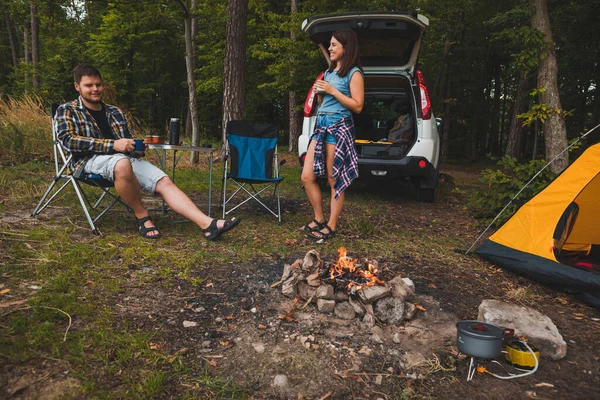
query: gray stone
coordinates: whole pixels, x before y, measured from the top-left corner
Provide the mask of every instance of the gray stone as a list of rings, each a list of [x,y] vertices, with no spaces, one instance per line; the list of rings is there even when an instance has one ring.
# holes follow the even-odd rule
[[[309,274],[313,273],[321,264],[321,262],[319,254],[316,250],[312,249],[312,250],[308,251],[305,256],[302,265],[302,270],[310,272],[309,273]]]
[[[319,274],[316,272],[307,277],[306,280],[307,284],[313,287],[319,287],[322,283],[322,281],[320,277],[319,279]]]
[[[289,264],[284,264],[283,272],[282,275],[281,280],[283,281],[287,279],[290,276],[291,272],[291,265]]]
[[[401,277],[398,276],[387,282],[387,283],[391,288],[391,293],[393,297],[399,298],[404,301],[410,299],[414,296],[414,292],[409,285],[407,285]]]
[[[361,288],[358,292],[359,297],[362,302],[366,304],[369,304],[389,295],[391,290],[391,288],[387,286],[376,285],[374,286],[368,286]]]
[[[363,324],[364,322],[367,326],[371,326],[375,325],[376,321],[375,315],[368,313],[363,317]]]
[[[183,327],[186,328],[197,327],[198,325],[198,323],[197,322],[184,320],[183,323]]]
[[[336,291],[335,290],[334,296],[334,300],[337,302],[344,302],[348,301],[349,297],[347,293],[346,293],[344,289]]]
[[[319,299],[317,301],[317,308],[319,312],[326,313],[332,313],[334,309],[336,303],[333,300]]]
[[[347,320],[351,320],[355,318],[356,314],[352,305],[348,302],[337,303],[334,309],[334,312],[335,316],[341,319]]]
[[[366,311],[364,306],[358,301],[352,298],[349,298],[348,302],[353,308],[355,313],[360,317],[362,317],[365,313]]]
[[[287,388],[288,384],[288,379],[286,375],[280,374],[274,377],[273,383],[273,387],[279,389],[283,389]]]
[[[378,334],[375,333],[370,336],[370,340],[374,343],[379,344],[383,343],[383,341]]]
[[[413,281],[409,278],[402,278],[402,279],[408,286],[413,292],[414,293],[416,294],[415,286]]]
[[[283,283],[282,288],[282,294],[288,297],[295,297],[297,293],[297,278],[293,275],[290,277]]]
[[[308,284],[304,281],[300,281],[298,284],[298,293],[301,298],[305,300],[307,300],[313,295],[316,290],[316,289]]]
[[[555,360],[559,360],[566,356],[567,346],[557,328],[550,318],[530,308],[502,302],[497,300],[485,299],[479,306],[478,320],[486,322],[503,327],[515,329],[515,335],[518,337],[524,334],[528,336],[531,343],[538,347],[540,351],[540,357]]]
[[[375,384],[377,385],[381,385],[383,380],[383,376],[381,375],[377,375],[375,379]],[[383,400],[383,398],[378,398],[375,400]]]
[[[256,343],[252,343],[252,345],[255,351],[260,354],[265,352],[265,347],[263,343],[258,342]]]
[[[409,320],[413,319],[417,309],[414,303],[406,302],[404,303],[405,307],[404,308],[403,319],[408,321]]]
[[[333,300],[335,299],[333,286],[325,284],[323,284],[316,289],[316,292],[315,297],[318,299]]]
[[[377,302],[374,308],[375,310],[375,315],[380,321],[389,323],[390,324],[399,324],[403,321],[404,309],[404,301],[398,298],[392,297],[387,297],[389,298],[382,299]]]
[[[395,332],[392,338],[392,341],[397,344],[401,343],[401,336],[399,332]]]

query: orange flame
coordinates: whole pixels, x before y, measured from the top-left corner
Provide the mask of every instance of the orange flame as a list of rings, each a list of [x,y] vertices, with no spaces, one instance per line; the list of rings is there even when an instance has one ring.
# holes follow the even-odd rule
[[[356,288],[353,290],[358,290],[365,286],[383,285],[385,282],[377,277],[376,275],[379,271],[375,266],[369,263],[367,269],[359,268],[356,263],[358,260],[348,257],[346,248],[342,247],[338,249],[339,255],[337,262],[330,267],[329,274],[331,280],[334,281],[338,275],[339,277],[346,272],[350,272],[358,277],[366,278],[367,282],[360,284],[353,282],[349,282],[346,287],[347,289]]]

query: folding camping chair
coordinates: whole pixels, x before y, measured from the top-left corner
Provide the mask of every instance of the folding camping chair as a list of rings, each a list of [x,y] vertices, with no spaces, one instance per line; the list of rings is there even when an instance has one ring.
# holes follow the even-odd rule
[[[272,124],[258,123],[247,121],[234,120],[228,122],[226,134],[226,152],[222,188],[221,205],[223,209],[223,219],[228,214],[250,200],[254,200],[281,222],[281,213],[279,185],[283,178],[279,176],[279,167],[284,164],[285,160],[279,164],[277,154],[278,128]],[[272,189],[270,205],[260,196],[268,189]],[[228,198],[227,193],[227,182],[229,178],[235,186],[233,192]],[[234,205],[237,194],[245,198]],[[233,208],[227,209],[228,203]]]
[[[52,124],[52,139],[54,156],[55,172],[53,180],[33,211],[32,216],[37,216],[71,183],[87,220],[94,234],[99,235],[100,233],[95,224],[102,217],[118,202],[122,204],[129,210],[131,209],[117,196],[110,192],[110,188],[114,187],[114,183],[105,179],[98,175],[94,174],[82,174],[79,178],[67,172],[73,155],[62,147],[57,137],[54,121]],[[81,183],[100,189],[100,192],[94,204],[91,203],[86,193],[82,188]],[[53,118],[59,105],[52,104],[51,109],[51,115]],[[63,181],[61,187],[55,190],[55,187]],[[107,202],[109,203],[100,208],[100,205]]]

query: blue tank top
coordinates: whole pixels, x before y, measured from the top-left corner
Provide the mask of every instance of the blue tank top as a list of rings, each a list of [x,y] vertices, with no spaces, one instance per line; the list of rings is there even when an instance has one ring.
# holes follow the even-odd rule
[[[336,71],[326,71],[323,79],[329,83],[346,96],[351,97],[350,90],[350,82],[351,78],[356,71],[363,72],[356,66],[351,69],[347,75],[343,77],[338,76]],[[351,111],[341,104],[333,95],[325,94],[318,110],[319,113],[326,113],[339,114],[339,118],[334,118],[337,120],[351,116]]]

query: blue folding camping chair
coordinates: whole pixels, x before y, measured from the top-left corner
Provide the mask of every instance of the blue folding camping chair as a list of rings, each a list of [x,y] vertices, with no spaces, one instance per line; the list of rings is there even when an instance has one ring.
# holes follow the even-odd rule
[[[132,211],[121,199],[110,191],[114,186],[113,182],[105,179],[98,175],[94,174],[83,174],[79,177],[75,177],[72,173],[68,173],[68,166],[74,156],[60,145],[54,123],[52,123],[52,136],[55,170],[55,174],[51,183],[33,211],[32,216],[34,217],[40,214],[67,186],[72,185],[87,220],[94,234],[101,235],[95,224],[102,217],[117,203],[121,203],[130,211]],[[89,199],[88,194],[82,189],[81,183],[100,189],[93,205]],[[53,119],[59,104],[52,104],[51,109],[51,115]],[[63,183],[58,189],[54,189],[59,183]]]
[[[284,178],[279,176],[279,167],[285,163],[285,160],[278,164],[277,153],[278,129],[275,125],[238,120],[228,121],[226,133],[226,154],[222,187],[223,187],[221,204],[223,211],[223,219],[228,214],[249,201],[254,200],[281,222],[281,210],[279,185]],[[234,186],[232,195],[227,196],[227,183],[230,179]],[[270,193],[270,200],[260,197]],[[227,209],[228,204],[231,208]]]

